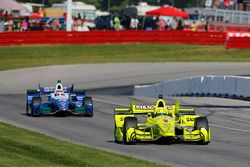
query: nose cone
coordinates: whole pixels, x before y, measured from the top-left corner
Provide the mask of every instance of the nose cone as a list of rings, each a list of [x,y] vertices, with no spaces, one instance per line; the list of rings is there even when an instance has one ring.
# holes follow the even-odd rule
[[[157,123],[158,123],[158,125],[160,128],[160,132],[162,136],[166,137],[170,136],[174,136],[175,134],[175,127],[174,129],[175,124],[174,126],[175,123],[173,118],[166,116],[161,116]]]
[[[57,100],[56,103],[58,110],[68,110],[68,101],[66,100]]]

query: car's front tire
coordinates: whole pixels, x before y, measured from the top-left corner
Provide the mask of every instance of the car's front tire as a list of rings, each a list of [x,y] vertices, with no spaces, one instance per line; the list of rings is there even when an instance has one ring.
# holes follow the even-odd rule
[[[128,141],[127,139],[127,131],[131,128],[137,129],[137,122],[138,122],[136,117],[127,117],[124,119],[123,132],[123,140],[124,144],[136,144],[136,134],[135,132],[130,135],[132,136],[130,136]]]
[[[206,117],[199,117],[195,119],[194,126],[194,130],[200,130],[202,128],[206,129],[207,132],[209,132],[209,126],[208,121]],[[208,141],[206,141],[202,140],[197,143],[199,144],[206,145],[210,142]]]
[[[40,107],[41,103],[41,98],[39,97],[34,97],[32,98],[31,111],[31,116],[34,116],[32,117],[36,116],[40,116],[39,110],[36,108]]]
[[[83,104],[84,104],[86,108],[88,113],[87,114],[86,116],[91,117],[93,117],[93,102],[91,97],[87,97],[83,99]]]

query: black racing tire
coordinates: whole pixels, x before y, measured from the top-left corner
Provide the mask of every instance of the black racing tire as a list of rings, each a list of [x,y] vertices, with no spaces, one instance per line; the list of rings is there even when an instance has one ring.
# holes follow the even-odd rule
[[[124,119],[123,132],[123,140],[124,144],[136,144],[136,138],[132,139],[128,142],[126,141],[127,135],[126,137],[127,131],[129,128],[133,128],[137,129],[137,122],[138,122],[136,117],[127,117]]]
[[[31,115],[30,111],[31,109],[31,105],[27,103],[26,106],[26,115],[30,116]]]
[[[194,124],[194,130],[199,130],[201,128],[205,128],[208,132],[209,128],[207,117],[199,117],[195,119]]]
[[[92,106],[92,111],[85,116],[89,117],[93,117],[93,101],[91,97],[87,97],[83,99],[83,104],[86,106],[91,104]]]
[[[115,122],[114,133],[114,142],[117,143],[123,143],[119,141],[118,141],[115,135],[117,127]]]
[[[34,97],[32,98],[31,111],[31,116],[40,116],[39,113],[34,113],[34,112],[33,108],[34,104],[39,104],[40,105],[42,100],[41,99],[40,97]]]
[[[208,131],[209,130],[209,126],[208,122],[207,117],[199,117],[195,119],[194,124],[194,130],[199,130],[200,128],[204,128]],[[199,141],[198,144],[205,145],[206,145],[210,142]]]

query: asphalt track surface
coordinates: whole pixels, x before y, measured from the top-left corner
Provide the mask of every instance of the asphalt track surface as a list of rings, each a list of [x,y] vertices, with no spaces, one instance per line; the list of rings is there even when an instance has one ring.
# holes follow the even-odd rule
[[[95,147],[160,163],[181,166],[204,167],[202,166],[217,167],[249,167],[250,159],[250,103],[246,101],[207,97],[193,97],[167,98],[170,103],[177,99],[181,100],[182,104],[188,106],[195,106],[196,110],[198,114],[207,116],[210,124],[212,139],[211,143],[205,146],[192,144],[177,144],[167,145],[149,144],[145,143],[134,145],[126,145],[114,143],[113,132],[114,127],[113,112],[113,107],[123,107],[128,105],[131,99],[135,99],[138,104],[154,103],[155,99],[151,98],[133,97],[131,93],[132,88],[128,85],[151,83],[164,80],[197,75],[250,75],[250,63],[132,63],[130,64],[100,64],[57,66],[4,71],[0,72],[0,120],[49,135],[64,140]],[[54,84],[57,79],[62,79],[65,84],[75,83],[76,88],[93,89],[87,93],[92,95],[94,99],[94,118],[72,117],[41,117],[33,118],[25,115],[25,97],[24,93],[27,88],[35,88],[38,83],[47,86]],[[110,89],[102,89],[105,87],[113,87]]]

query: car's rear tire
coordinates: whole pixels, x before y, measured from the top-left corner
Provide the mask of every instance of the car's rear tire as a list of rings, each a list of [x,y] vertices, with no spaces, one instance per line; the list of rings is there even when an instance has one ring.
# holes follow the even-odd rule
[[[28,104],[27,102],[26,107],[26,115],[31,116],[31,104]]]
[[[40,107],[41,101],[42,101],[40,97],[34,97],[32,98],[31,111],[31,116],[40,116],[40,113],[39,112],[35,110],[35,105],[39,105]]]
[[[117,127],[115,122],[114,133],[114,142],[117,143],[121,143],[123,142],[119,141],[118,140],[116,137],[116,133]]]
[[[91,117],[93,117],[93,102],[91,97],[87,97],[83,99],[83,103],[87,109],[87,113],[88,112],[86,116]]]
[[[130,136],[130,139],[131,140],[127,141],[127,131],[129,128],[133,128],[137,129],[137,122],[138,122],[136,117],[127,117],[124,119],[123,132],[123,140],[124,144],[136,144],[136,135],[134,131],[134,134]]]
[[[194,130],[199,130],[201,128],[205,128],[208,132],[209,130],[209,126],[208,122],[207,117],[199,117],[195,119],[194,124]],[[197,143],[200,144],[205,145],[209,143],[207,142],[201,141]]]
[[[205,128],[208,132],[209,128],[208,121],[206,117],[199,117],[195,119],[194,124],[194,130],[199,130],[201,128]]]

